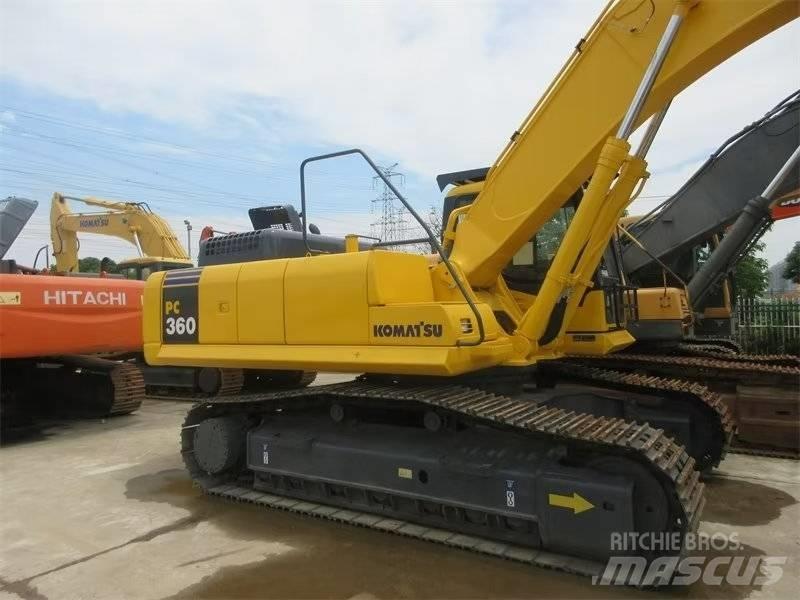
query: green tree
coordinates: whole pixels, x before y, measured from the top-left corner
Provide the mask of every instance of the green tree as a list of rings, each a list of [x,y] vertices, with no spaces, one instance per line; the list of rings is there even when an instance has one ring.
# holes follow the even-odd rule
[[[99,273],[100,269],[100,258],[92,257],[79,258],[79,271],[85,273]]]
[[[782,272],[782,277],[791,281],[796,284],[800,284],[800,242],[795,242],[795,243],[791,251],[786,255],[784,268]]]
[[[768,289],[769,283],[769,265],[767,260],[759,255],[764,251],[765,247],[764,243],[760,242],[755,244],[747,254],[740,260],[736,266],[734,274],[734,280],[736,288],[736,292],[738,296],[748,298],[755,298],[760,296]]]
[[[100,273],[102,260],[95,257],[79,258],[79,271],[85,273]],[[106,257],[103,260],[106,261],[106,271],[109,273],[117,273],[118,269],[117,264],[112,260]]]

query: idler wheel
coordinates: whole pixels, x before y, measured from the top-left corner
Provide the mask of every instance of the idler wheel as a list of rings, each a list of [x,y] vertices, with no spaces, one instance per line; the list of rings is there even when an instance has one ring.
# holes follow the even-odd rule
[[[199,467],[208,474],[217,475],[229,470],[236,466],[244,456],[246,434],[243,420],[235,417],[214,417],[201,422],[194,430],[194,457]]]

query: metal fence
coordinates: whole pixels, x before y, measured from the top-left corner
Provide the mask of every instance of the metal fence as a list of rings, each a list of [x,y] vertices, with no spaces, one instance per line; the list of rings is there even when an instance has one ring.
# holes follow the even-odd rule
[[[766,354],[783,353],[800,354],[800,299],[796,298],[751,299],[741,298],[737,300],[736,338],[746,352]]]

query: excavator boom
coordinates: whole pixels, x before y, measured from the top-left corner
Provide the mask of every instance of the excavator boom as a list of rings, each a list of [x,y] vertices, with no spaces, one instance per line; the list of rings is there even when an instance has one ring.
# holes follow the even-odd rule
[[[626,0],[608,7],[585,37],[577,45],[566,65],[499,157],[487,178],[485,187],[461,224],[451,258],[459,265],[473,287],[491,287],[514,254],[592,174],[603,144],[618,128],[676,7],[674,0]],[[737,2],[705,0],[689,8],[658,77],[633,125],[638,126],[698,78],[748,45],[798,16],[797,2],[768,0]]]
[[[112,236],[125,240],[137,248],[139,255],[193,266],[186,251],[181,245],[172,229],[164,219],[150,210],[146,204],[103,200],[95,198],[79,198],[67,197],[59,193],[54,193],[51,205],[51,235],[57,270],[61,272],[78,272],[78,259],[79,243],[77,234],[81,232]],[[71,211],[68,200],[74,200],[105,209],[103,212],[77,213]]]

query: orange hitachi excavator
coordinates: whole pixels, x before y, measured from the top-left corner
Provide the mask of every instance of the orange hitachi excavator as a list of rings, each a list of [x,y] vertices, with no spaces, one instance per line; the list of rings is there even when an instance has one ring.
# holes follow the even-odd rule
[[[10,198],[0,201],[0,399],[4,426],[18,423],[21,415],[63,413],[100,417],[131,413],[139,407],[144,396],[144,382],[139,368],[133,363],[94,356],[138,352],[142,349],[141,310],[143,282],[106,278],[52,276],[37,274],[35,269],[17,265],[15,260],[1,260],[36,208],[37,202],[20,198]]]

